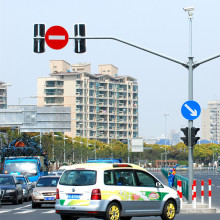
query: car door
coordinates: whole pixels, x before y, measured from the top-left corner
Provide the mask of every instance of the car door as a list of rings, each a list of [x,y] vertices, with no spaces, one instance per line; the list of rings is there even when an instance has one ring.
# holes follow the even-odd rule
[[[134,199],[134,200],[138,201],[138,212],[144,214],[150,214],[152,215],[157,214],[161,212],[161,204],[164,196],[165,196],[164,192],[162,192],[160,187],[156,187],[156,182],[158,182],[159,181],[150,174],[150,173],[140,170],[135,170],[136,184],[135,191],[136,195],[133,195]]]

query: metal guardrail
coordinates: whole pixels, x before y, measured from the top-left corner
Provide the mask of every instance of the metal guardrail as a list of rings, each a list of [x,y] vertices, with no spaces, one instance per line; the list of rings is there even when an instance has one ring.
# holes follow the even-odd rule
[[[188,178],[181,176],[176,174],[175,177],[174,181],[174,185],[177,189],[177,180],[181,180],[182,182],[182,193],[188,201],[188,186],[189,182]],[[168,172],[170,171],[163,169],[161,169],[161,171],[166,178],[168,179]]]

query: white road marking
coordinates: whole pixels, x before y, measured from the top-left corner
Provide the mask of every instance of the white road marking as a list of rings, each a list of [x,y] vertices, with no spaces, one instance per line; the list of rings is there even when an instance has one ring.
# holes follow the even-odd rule
[[[0,213],[6,213],[11,211],[13,210],[1,210]]]
[[[14,213],[15,214],[24,214],[34,212],[37,210],[27,210],[23,211]]]
[[[48,214],[55,213],[55,210],[51,210],[46,212],[41,212],[44,214]]]
[[[31,206],[31,204],[24,206],[14,209],[12,210],[16,210],[23,209],[23,208]]]
[[[65,35],[49,35],[49,40],[65,40]]]

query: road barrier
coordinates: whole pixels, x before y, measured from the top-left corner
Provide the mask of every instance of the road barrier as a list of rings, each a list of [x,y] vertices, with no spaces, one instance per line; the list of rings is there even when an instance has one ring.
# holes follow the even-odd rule
[[[181,180],[177,180],[177,192],[180,198],[180,208],[182,208],[182,181]]]
[[[208,182],[209,188],[209,208],[211,208],[211,180],[210,178]]]
[[[175,177],[174,181],[174,185],[176,188],[179,195],[180,195],[180,188],[182,191],[182,195],[180,196],[184,196],[188,201],[188,178],[181,176],[176,174]],[[192,186],[192,200],[193,208],[196,208],[196,196],[197,198],[196,189],[196,180],[194,180]],[[208,188],[209,204],[209,208],[211,208],[211,198],[212,194],[211,189],[211,179],[209,179],[208,182]],[[204,204],[204,180],[202,180],[201,183],[201,203]],[[168,179],[168,172],[170,171],[163,169],[161,169],[161,171],[166,178]],[[181,188],[180,185],[180,181],[181,183]]]
[[[188,201],[188,178],[181,176],[177,174],[176,173],[174,181],[174,185],[177,189],[177,180],[181,180],[182,186],[182,194]],[[168,172],[170,171],[163,169],[161,171],[166,178],[168,179]]]
[[[152,172],[161,172],[161,168],[155,168],[151,167],[153,168],[146,168],[147,171]]]
[[[193,200],[193,208],[196,208],[196,180],[193,180],[193,188],[192,186],[193,190],[192,192]]]
[[[202,180],[201,183],[201,203],[204,204],[204,180]]]

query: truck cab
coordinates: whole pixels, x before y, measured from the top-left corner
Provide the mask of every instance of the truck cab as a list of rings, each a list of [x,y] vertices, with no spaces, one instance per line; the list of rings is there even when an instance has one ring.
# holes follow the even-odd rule
[[[40,159],[36,156],[37,157],[11,157],[5,158],[4,168],[3,173],[6,174],[23,175],[27,175],[30,182],[35,182],[37,181],[39,177],[43,175],[43,168],[41,164],[42,164]]]

